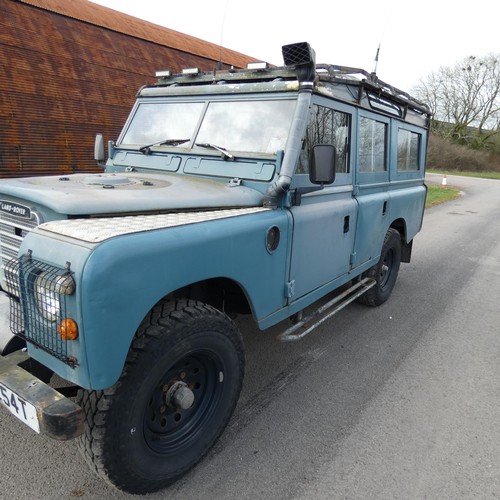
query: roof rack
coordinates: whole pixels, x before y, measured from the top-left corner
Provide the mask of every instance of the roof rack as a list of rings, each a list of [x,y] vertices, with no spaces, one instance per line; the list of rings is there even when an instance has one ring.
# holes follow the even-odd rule
[[[375,73],[371,73],[359,68],[329,64],[317,64],[315,68],[317,81],[347,86],[351,85],[357,87],[357,96],[351,96],[360,104],[365,95],[370,99],[370,106],[378,105],[378,110],[394,115],[404,117],[408,108],[430,117],[432,113],[426,104],[416,99],[409,94],[379,79]],[[229,83],[250,83],[293,80],[298,78],[296,66],[291,65],[280,67],[273,67],[267,66],[261,69],[227,69],[209,72],[192,71],[179,74],[172,74],[168,71],[157,72],[158,80],[152,87],[174,86],[192,86]]]
[[[316,64],[316,71],[321,81],[337,82],[345,84],[347,80],[355,84],[363,85],[373,91],[375,91],[386,97],[391,98],[402,104],[407,105],[424,113],[431,114],[430,108],[424,103],[416,99],[406,92],[399,89],[379,79],[375,73],[370,73],[363,69],[345,66],[326,64]]]

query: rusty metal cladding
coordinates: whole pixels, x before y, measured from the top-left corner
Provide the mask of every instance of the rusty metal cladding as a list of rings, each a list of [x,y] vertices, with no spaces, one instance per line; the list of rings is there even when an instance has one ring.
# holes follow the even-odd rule
[[[254,59],[200,40],[126,15],[84,0],[0,0],[0,178],[68,173],[98,170],[93,157],[93,142],[96,133],[103,133],[106,139],[116,139],[133,103],[136,92],[142,85],[154,82],[155,70],[168,69],[178,73],[182,68],[196,66],[203,70],[212,70],[220,59],[228,66],[243,67]]]
[[[20,2],[34,6],[98,26],[163,45],[172,48],[198,55],[206,59],[219,60],[229,65],[245,67],[248,61],[255,61],[248,56],[231,50],[179,32],[156,25],[90,2],[86,0],[19,0]]]

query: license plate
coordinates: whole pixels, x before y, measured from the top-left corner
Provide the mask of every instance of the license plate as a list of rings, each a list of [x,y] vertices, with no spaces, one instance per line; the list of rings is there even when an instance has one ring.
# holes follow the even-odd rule
[[[28,402],[6,387],[2,384],[0,384],[0,402],[15,416],[36,432],[40,433],[39,423],[35,406]]]

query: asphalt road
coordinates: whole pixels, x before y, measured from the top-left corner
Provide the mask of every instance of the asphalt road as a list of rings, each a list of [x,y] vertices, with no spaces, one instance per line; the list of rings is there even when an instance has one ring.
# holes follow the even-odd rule
[[[241,398],[227,432],[198,467],[170,489],[145,497],[153,499],[483,499],[500,498],[500,186],[500,182],[448,176],[448,184],[460,187],[465,194],[459,199],[426,211],[423,230],[414,241],[412,264],[402,265],[398,282],[390,300],[378,309],[352,304],[300,343],[282,345],[273,340],[286,323],[261,333],[247,320],[239,320],[247,346],[247,374]],[[113,489],[88,470],[73,443],[58,443],[36,435],[2,409],[0,416],[0,498],[105,499],[134,498]],[[428,176],[439,183],[440,177]]]

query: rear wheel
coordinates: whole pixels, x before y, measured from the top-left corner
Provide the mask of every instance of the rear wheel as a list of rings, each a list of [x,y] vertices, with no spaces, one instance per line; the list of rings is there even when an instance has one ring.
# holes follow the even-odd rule
[[[79,446],[86,459],[94,469],[117,487],[131,493],[147,493],[166,487],[192,468],[210,449],[227,424],[236,404],[241,388],[244,369],[244,357],[241,337],[236,327],[226,315],[208,305],[196,302],[180,301],[162,303],[156,306],[140,327],[132,346],[121,379],[112,387],[104,391],[83,391],[78,395],[87,415],[86,433],[80,440]]]
[[[359,302],[371,306],[378,306],[385,302],[390,296],[397,280],[401,259],[401,238],[399,232],[395,229],[389,228],[385,236],[380,258],[379,262],[365,273],[363,277],[368,277],[374,279],[376,283],[372,288],[359,297]]]

